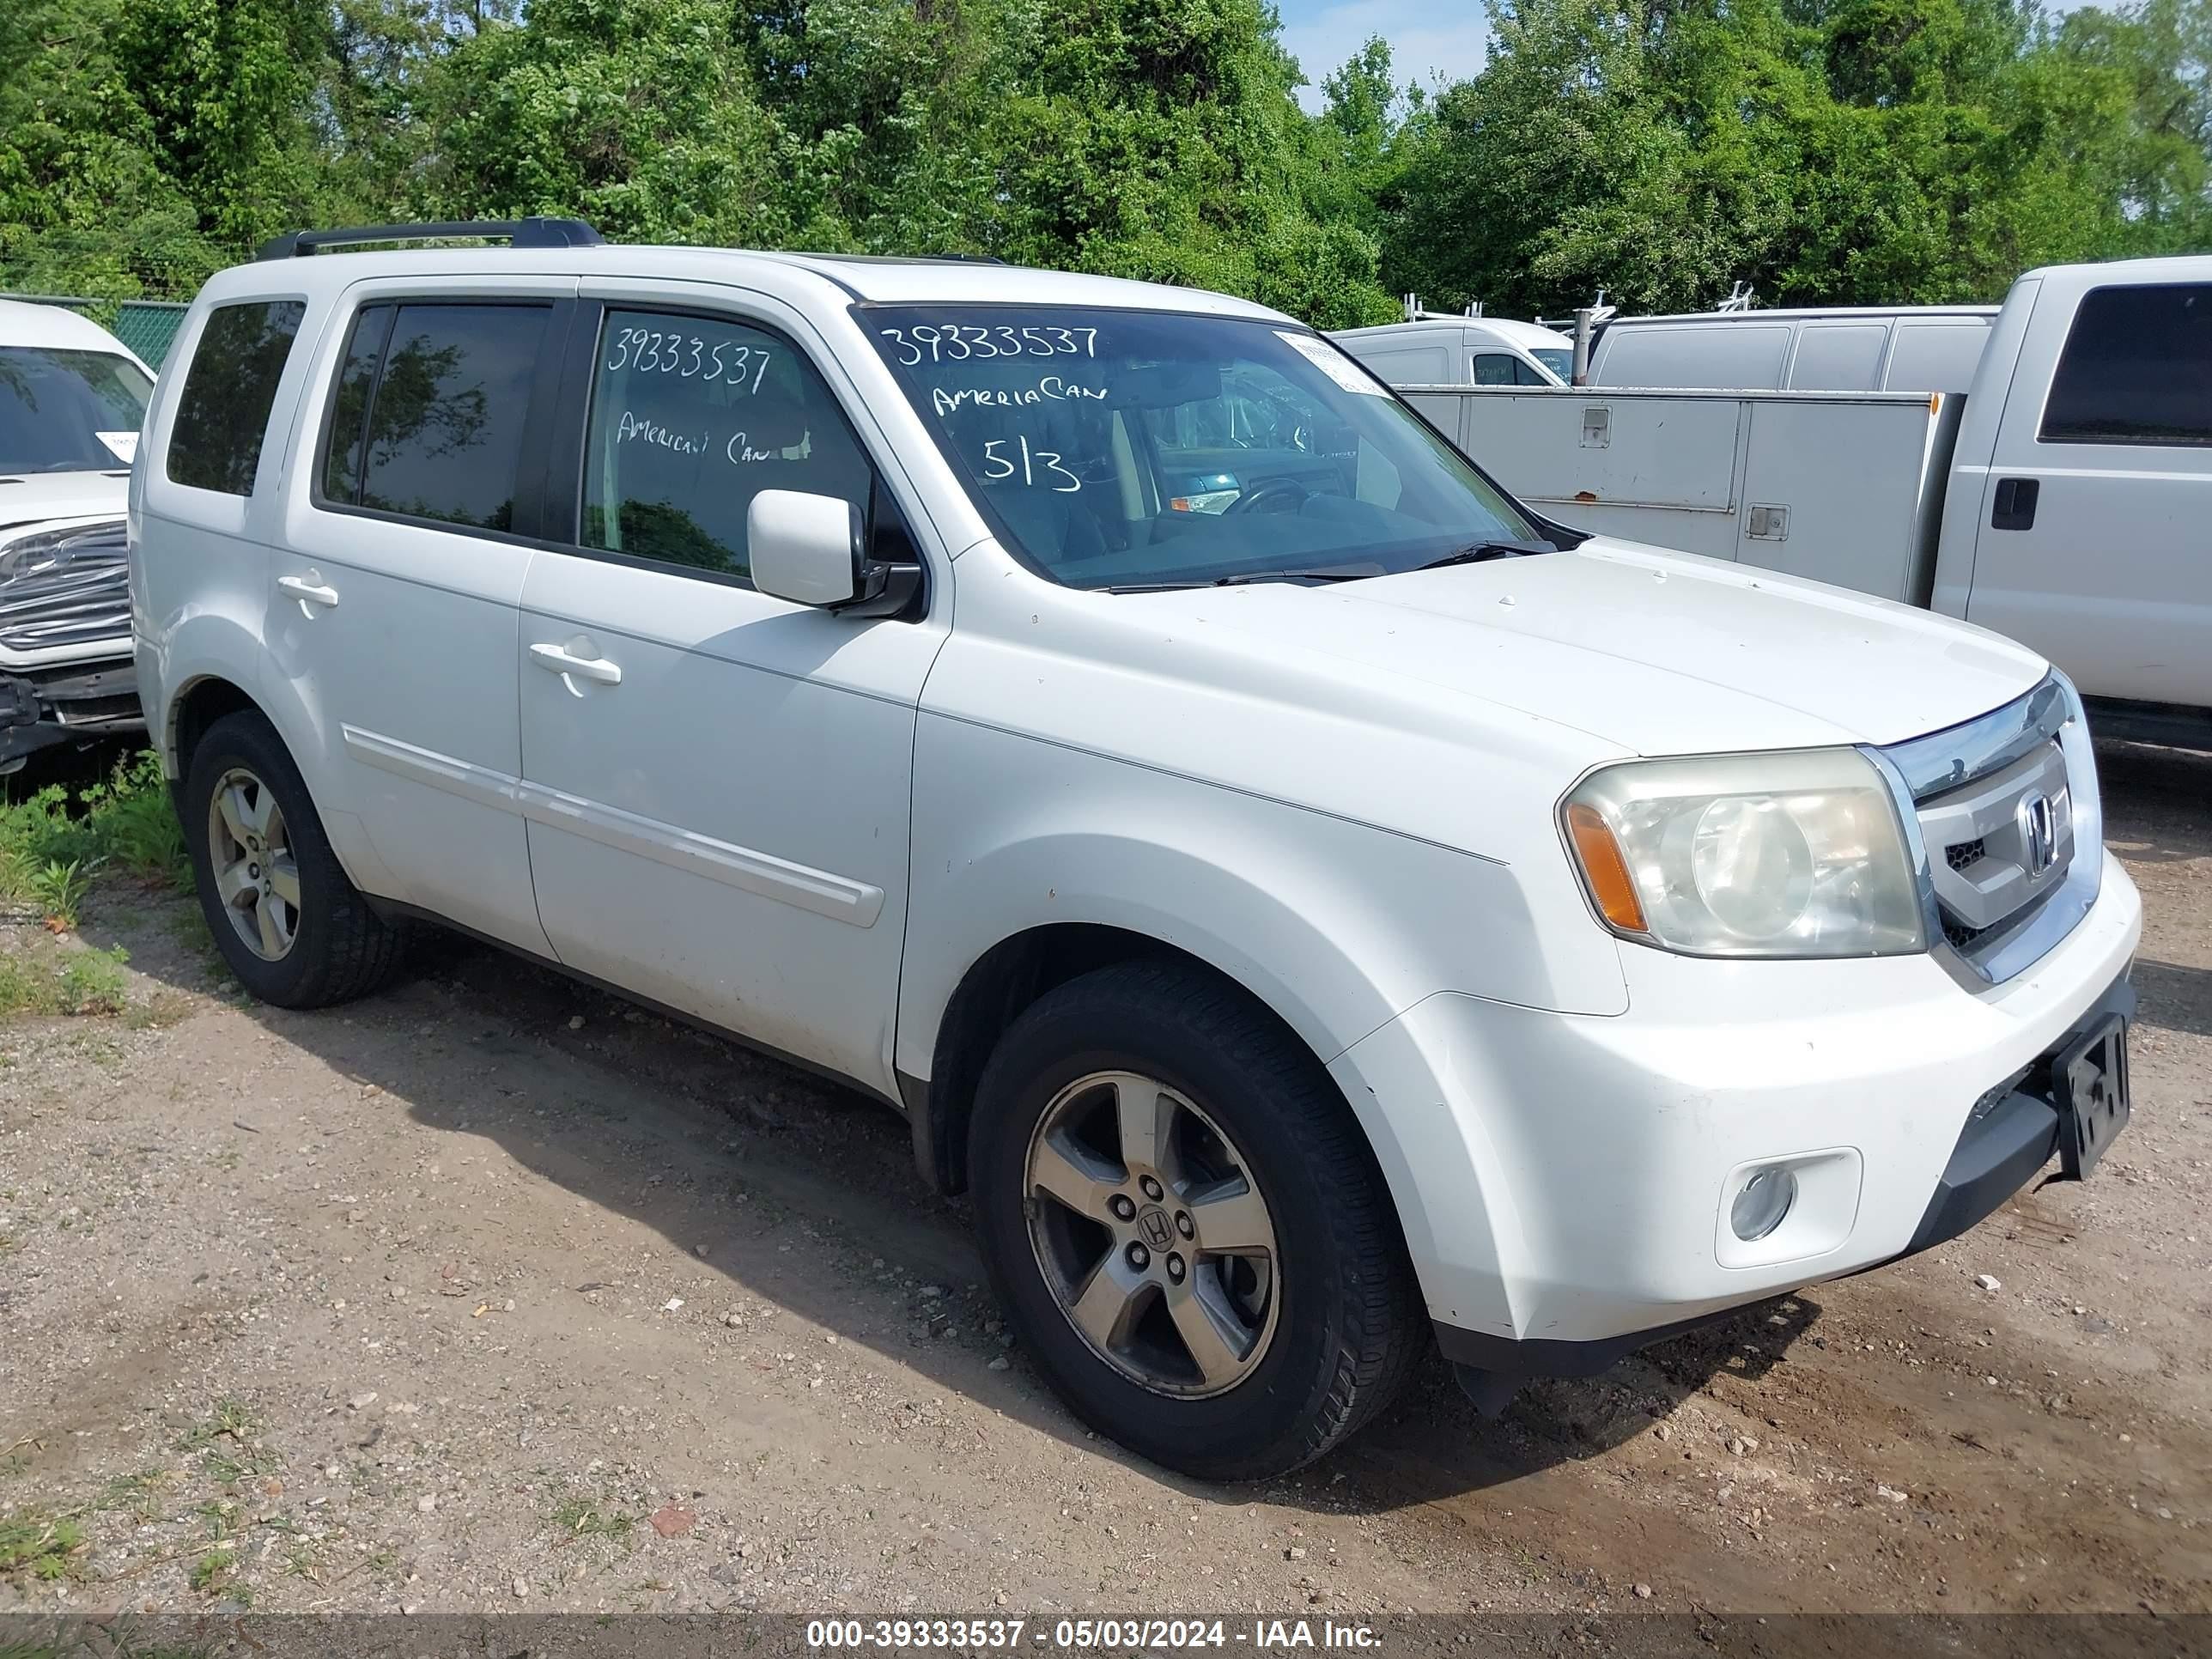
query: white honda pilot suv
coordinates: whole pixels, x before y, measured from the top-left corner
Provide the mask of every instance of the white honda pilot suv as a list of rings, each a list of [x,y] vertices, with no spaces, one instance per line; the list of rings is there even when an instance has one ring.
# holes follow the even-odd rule
[[[1528,1375],[1589,1373],[1643,1342],[1747,1303],[1927,1249],[1984,1217],[2052,1158],[2083,1176],[2122,1125],[2137,896],[2105,848],[2089,733],[2073,689],[2033,653],[1971,626],[1781,575],[1588,538],[1517,505],[1358,364],[1292,319],[1219,295],[979,263],[606,246],[575,221],[472,228],[511,246],[331,252],[425,227],[294,234],[207,284],[155,396],[130,496],[138,677],[222,952],[253,994],[295,1008],[361,996],[396,969],[410,925],[433,919],[845,1080],[905,1115],[925,1178],[972,1198],[984,1256],[1029,1358],[1084,1419],[1161,1463],[1214,1479],[1270,1475],[1321,1455],[1372,1415],[1431,1338],[1490,1409]]]

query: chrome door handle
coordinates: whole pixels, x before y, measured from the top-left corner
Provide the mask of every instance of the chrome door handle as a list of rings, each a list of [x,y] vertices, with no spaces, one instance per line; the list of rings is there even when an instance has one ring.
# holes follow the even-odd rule
[[[540,642],[530,645],[529,653],[532,662],[547,672],[611,686],[620,684],[623,677],[620,666],[610,659],[576,655],[556,644]]]
[[[314,572],[309,578],[284,575],[277,579],[276,586],[283,593],[303,603],[319,605],[326,608],[337,606],[340,599],[337,590],[311,579]]]

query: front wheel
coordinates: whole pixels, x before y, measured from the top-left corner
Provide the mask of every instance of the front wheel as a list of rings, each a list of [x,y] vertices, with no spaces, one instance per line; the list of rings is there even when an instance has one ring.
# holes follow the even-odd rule
[[[1276,1476],[1322,1455],[1382,1407],[1422,1350],[1421,1311],[1388,1194],[1361,1132],[1316,1059],[1261,1006],[1232,986],[1178,963],[1140,962],[1110,966],[1056,988],[1024,1012],[1003,1036],[980,1082],[970,1137],[970,1182],[986,1261],[1028,1351],[1051,1384],[1086,1422],[1153,1461],[1206,1479],[1241,1480]]]

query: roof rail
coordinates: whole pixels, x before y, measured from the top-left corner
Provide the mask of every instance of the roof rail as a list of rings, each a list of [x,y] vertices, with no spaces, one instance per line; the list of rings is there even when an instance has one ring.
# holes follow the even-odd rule
[[[464,238],[507,240],[514,249],[537,249],[600,245],[604,240],[593,227],[582,219],[532,216],[517,220],[418,222],[298,231],[281,234],[263,245],[255,256],[259,262],[311,255],[323,248],[376,243]]]

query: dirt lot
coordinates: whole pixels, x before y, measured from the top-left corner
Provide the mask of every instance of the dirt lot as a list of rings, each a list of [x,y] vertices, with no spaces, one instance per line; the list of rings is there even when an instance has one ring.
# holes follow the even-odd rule
[[[111,883],[87,904],[81,939],[131,954],[125,1012],[0,1022],[0,1608],[866,1610],[871,1613],[1682,1609],[2212,1609],[2212,760],[2117,747],[2105,753],[2112,838],[2146,896],[2133,1126],[2093,1183],[2037,1190],[1931,1256],[1759,1309],[1589,1381],[1532,1389],[1495,1425],[1478,1420],[1437,1363],[1379,1426],[1303,1477],[1259,1489],[1205,1489],[1137,1462],[1072,1422],[1001,1334],[959,1211],[918,1192],[902,1124],[875,1106],[494,954],[441,944],[397,991],[340,1012],[295,1016],[239,1002],[185,902]],[[84,949],[21,921],[0,929],[18,961]]]

